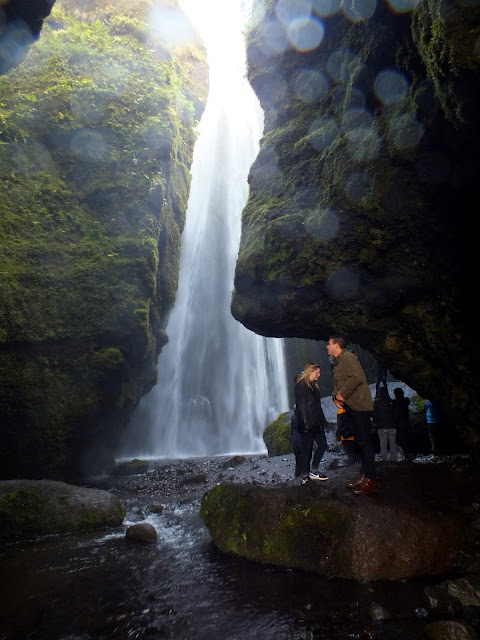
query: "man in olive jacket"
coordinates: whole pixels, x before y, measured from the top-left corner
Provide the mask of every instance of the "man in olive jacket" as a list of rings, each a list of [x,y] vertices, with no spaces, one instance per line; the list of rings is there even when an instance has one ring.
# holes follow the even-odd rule
[[[375,463],[375,456],[372,439],[370,434],[371,422],[371,413],[373,409],[373,401],[367,380],[362,367],[357,357],[346,349],[347,341],[343,336],[330,336],[327,346],[328,355],[334,357],[333,375],[334,379],[334,385],[333,398],[335,405],[339,408],[343,407],[347,412],[351,420],[353,427],[354,440],[358,448],[361,460],[361,476],[355,481],[349,484],[355,494],[360,495],[374,490],[377,485],[377,477]]]

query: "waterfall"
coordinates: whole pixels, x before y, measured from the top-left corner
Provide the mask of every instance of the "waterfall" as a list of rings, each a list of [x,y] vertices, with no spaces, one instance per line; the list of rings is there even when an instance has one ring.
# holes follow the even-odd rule
[[[230,310],[235,265],[240,240],[241,214],[248,197],[248,172],[257,154],[263,127],[263,113],[256,97],[246,78],[245,45],[242,31],[245,21],[245,0],[182,0],[181,7],[196,21],[205,43],[209,65],[209,94],[193,156],[191,189],[182,241],[178,292],[167,328],[169,339],[160,356],[157,385],[141,401],[128,432],[143,432],[141,451],[134,451],[138,455],[171,458],[236,453],[259,453],[265,451],[262,433],[266,426],[288,407],[288,398],[283,339],[258,336],[233,319]]]

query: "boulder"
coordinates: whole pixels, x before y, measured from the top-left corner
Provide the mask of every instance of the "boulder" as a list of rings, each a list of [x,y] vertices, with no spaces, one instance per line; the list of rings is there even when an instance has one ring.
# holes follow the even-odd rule
[[[0,482],[0,543],[15,542],[24,539],[33,539],[44,535],[76,532],[101,528],[120,526],[125,515],[125,511],[119,500],[108,491],[71,485],[62,482],[43,480],[10,480]]]
[[[164,510],[164,505],[156,503],[154,503],[147,506],[147,513],[161,514]]]
[[[452,484],[452,474],[439,468],[433,470],[408,468],[399,464],[397,473],[390,474],[374,493],[356,497],[344,486],[348,478],[341,474],[325,483],[310,482],[303,486],[285,484],[271,487],[248,484],[222,483],[208,491],[202,498],[201,515],[218,549],[258,562],[308,570],[328,577],[372,580],[413,578],[444,573],[455,567],[457,552],[464,550],[471,535],[463,512],[458,503],[455,511],[441,474],[448,476]]]
[[[128,476],[132,475],[145,474],[148,470],[148,460],[132,459],[134,460],[125,461],[116,465],[112,472],[112,475],[117,476]]]
[[[287,411],[279,415],[279,417],[273,422],[267,426],[263,433],[263,437],[269,456],[274,456],[285,455],[292,452],[290,429],[291,412]]]
[[[425,594],[427,601],[427,605],[430,611],[436,614],[449,615],[454,615],[458,614],[466,607],[480,607],[480,582],[478,576],[470,575],[471,576],[459,578],[455,580],[448,580],[436,585],[430,585],[425,588]]]
[[[245,456],[239,455],[237,455],[224,461],[220,466],[222,469],[226,469],[233,468],[242,464],[245,462]]]
[[[128,527],[126,531],[126,538],[131,541],[145,543],[155,542],[158,536],[157,532],[154,526],[150,524],[145,522],[141,522]]]
[[[458,621],[449,620],[447,621],[438,621],[427,625],[425,629],[425,635],[430,640],[476,640],[478,636],[473,628],[470,626]]]

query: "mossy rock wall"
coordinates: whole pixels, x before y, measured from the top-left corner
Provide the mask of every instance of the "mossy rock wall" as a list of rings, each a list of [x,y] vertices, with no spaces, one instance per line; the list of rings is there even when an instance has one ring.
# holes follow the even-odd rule
[[[0,473],[2,477],[64,477],[69,473],[99,472],[112,464],[112,449],[138,400],[155,384],[158,354],[168,339],[164,329],[177,289],[181,232],[184,226],[196,125],[204,107],[208,85],[205,55],[198,38],[175,2],[138,0],[131,2],[57,2],[24,60],[13,71],[0,77],[0,191],[0,297]],[[186,38],[175,43],[149,27],[152,10],[159,24],[175,21]]]
[[[480,205],[477,181],[480,167],[476,141],[480,132],[479,73],[480,9],[476,3],[422,0],[413,11],[398,13],[386,2],[379,2],[369,19],[347,16],[348,5],[328,17],[315,16],[324,26],[323,40],[313,49],[300,51],[293,46],[285,25],[285,6],[278,2],[258,3],[260,18],[248,33],[249,78],[265,111],[265,130],[258,156],[250,172],[250,196],[243,213],[241,245],[236,269],[232,312],[246,327],[263,335],[326,340],[333,332],[341,332],[386,365],[394,376],[443,407],[446,422],[459,423],[475,449],[480,441],[480,400],[478,394],[477,341],[472,345],[475,318],[470,301],[479,265],[475,234],[465,233]],[[384,89],[391,81],[396,88],[392,94]]]

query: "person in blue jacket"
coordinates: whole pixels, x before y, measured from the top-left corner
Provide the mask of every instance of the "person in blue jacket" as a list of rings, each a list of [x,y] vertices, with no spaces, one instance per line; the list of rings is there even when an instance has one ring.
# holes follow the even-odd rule
[[[445,426],[443,423],[440,408],[438,404],[427,399],[425,402],[426,419],[429,433],[429,437],[431,446],[431,450],[434,455],[440,455],[448,453],[448,447],[445,436]]]

